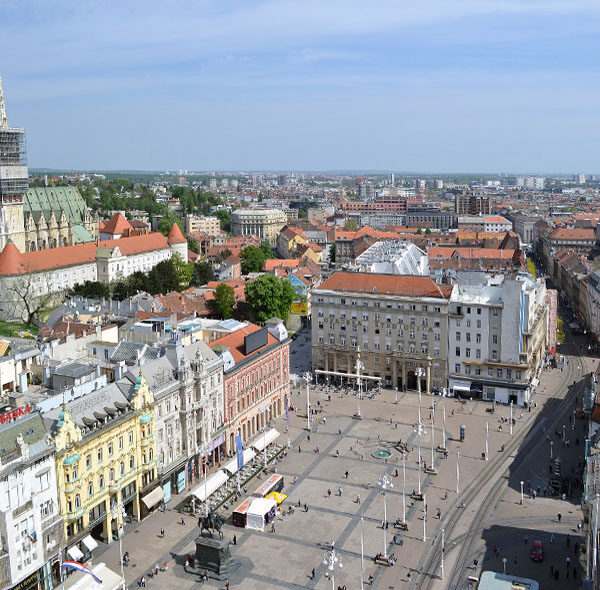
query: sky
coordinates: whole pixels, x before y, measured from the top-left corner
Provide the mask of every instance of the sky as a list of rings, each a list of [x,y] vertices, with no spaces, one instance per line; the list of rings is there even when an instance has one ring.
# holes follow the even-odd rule
[[[9,124],[27,129],[29,166],[65,169],[212,170],[382,170],[433,173],[486,172],[572,173],[600,171],[598,148],[600,129],[600,3],[596,0],[198,0],[72,0],[0,0],[0,64]]]

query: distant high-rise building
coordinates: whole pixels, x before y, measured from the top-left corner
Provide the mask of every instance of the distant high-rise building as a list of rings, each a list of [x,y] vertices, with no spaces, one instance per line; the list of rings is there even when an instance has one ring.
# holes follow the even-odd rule
[[[439,179],[437,179],[434,181],[434,185],[437,190],[438,188],[438,190],[443,188],[444,184],[443,180]]]
[[[279,174],[277,180],[279,186],[285,186],[287,183],[287,175],[283,174]]]
[[[581,173],[576,176],[576,180],[578,184],[585,184],[586,182],[586,175]]]
[[[389,174],[389,182],[390,186],[395,186],[395,176],[393,172]]]
[[[486,195],[478,193],[474,194],[465,193],[456,195],[455,200],[455,210],[458,215],[477,215],[482,214],[486,215],[491,213],[491,199]]]
[[[418,179],[416,182],[416,187],[417,191],[424,191],[426,187],[426,183],[424,179]]]

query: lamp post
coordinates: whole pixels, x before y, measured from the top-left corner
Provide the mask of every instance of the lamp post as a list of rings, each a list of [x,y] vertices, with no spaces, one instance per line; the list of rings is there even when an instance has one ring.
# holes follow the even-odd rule
[[[361,579],[360,586],[361,590],[365,589],[364,588],[364,548],[363,525],[363,515],[361,510],[360,525],[360,533],[361,555]]]
[[[521,479],[520,483],[521,497],[520,502],[521,506],[523,504],[524,496],[523,491],[524,493],[524,483]]]
[[[486,422],[486,429],[485,448],[485,460],[488,461],[489,457],[489,452],[488,454],[489,449],[488,445],[489,431],[489,424],[490,423]]]
[[[119,543],[119,551],[121,571],[122,583],[122,590],[126,590],[124,574],[123,554],[122,547],[123,524],[126,513],[122,504],[123,503],[116,503],[112,510],[112,515],[117,521],[117,531]]]
[[[502,559],[503,563],[503,574],[506,575],[506,568],[507,558],[504,558]]]
[[[389,488],[394,488],[390,476],[386,473],[384,473],[380,479],[379,484],[381,488],[381,493],[383,497],[384,503],[384,512],[383,529],[384,549],[383,553],[385,558],[387,558],[387,528],[386,530],[387,522],[387,513],[386,490]]]
[[[305,372],[304,377],[306,381],[306,385],[307,407],[307,430],[310,431],[310,396],[309,392],[310,382],[312,377],[310,372],[306,371],[308,372]]]
[[[566,427],[563,423],[562,430],[562,440],[563,444],[564,444],[566,440],[566,436],[565,429]]]
[[[263,447],[264,459],[264,466],[266,469],[267,463],[266,441],[267,421],[267,413],[269,409],[269,403],[264,403],[259,407],[259,411],[263,416],[263,441],[264,449]]]
[[[459,483],[460,479],[459,464],[459,458],[460,454],[461,453],[457,452],[456,467],[456,492],[458,495],[459,491]]]
[[[360,348],[358,348],[357,353],[357,358],[355,368],[356,366],[356,371],[358,387],[358,394],[357,399],[358,403],[357,412],[357,417],[360,418],[361,414],[360,402],[362,397],[362,389],[361,370],[364,366],[360,359]]]
[[[433,390],[431,393],[432,406],[431,421],[431,470],[435,470],[434,469],[435,460],[434,462],[435,441],[434,432],[435,410],[435,402],[434,404]]]
[[[510,405],[510,435],[514,434],[513,433],[513,403],[511,400]]]
[[[553,459],[553,441],[550,441],[550,458]]]
[[[423,510],[423,542],[426,542],[427,538],[426,537],[426,531],[427,511],[427,506],[426,495],[424,495]]]
[[[417,382],[419,398],[419,406],[421,403],[421,378],[425,375],[425,371],[422,367],[418,367],[415,372],[416,378],[417,378]]]
[[[446,529],[442,528],[441,533],[441,578],[443,581],[444,577],[444,564],[445,542],[445,530]]]
[[[421,465],[422,461],[421,450],[421,435],[427,433],[423,428],[420,415],[420,405],[419,407],[419,421],[414,430],[416,432],[418,441],[418,489],[419,496],[421,493]]]
[[[325,554],[323,561],[323,565],[327,566],[328,570],[329,570],[332,583],[332,590],[335,590],[334,571],[335,566],[337,563],[339,568],[342,568],[341,556],[338,554],[332,546],[332,549]]]
[[[402,500],[403,504],[403,513],[402,522],[405,523],[406,521],[406,501],[405,497],[406,479],[405,464],[406,456],[403,452],[402,458],[403,480]]]
[[[442,435],[442,447],[441,447],[444,451],[446,448],[446,405],[445,401],[447,393],[447,389],[443,388],[442,392],[443,398],[443,412]]]

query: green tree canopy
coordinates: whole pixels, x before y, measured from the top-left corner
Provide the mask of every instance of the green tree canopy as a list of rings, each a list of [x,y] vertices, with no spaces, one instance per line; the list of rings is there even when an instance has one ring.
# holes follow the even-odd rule
[[[336,258],[336,247],[335,243],[330,244],[329,253],[330,260],[331,262],[335,262]]]
[[[247,274],[253,272],[258,272],[262,269],[265,259],[264,253],[261,249],[254,246],[249,246],[240,251],[241,269],[242,274]]]
[[[193,276],[194,264],[183,261],[181,257],[177,252],[172,257],[173,264],[178,278],[179,284],[179,288],[182,289],[189,287]]]
[[[73,287],[71,291],[72,295],[78,295],[89,298],[100,299],[110,297],[110,290],[109,285],[98,281],[91,281],[87,280],[82,284],[78,284]]]
[[[149,271],[148,276],[150,289],[149,290],[151,295],[162,294],[180,290],[180,284],[179,277],[176,266],[172,258],[159,262],[153,269]]]
[[[221,228],[224,231],[229,232],[231,228],[231,214],[226,210],[222,209],[217,211],[215,215],[219,220]]]
[[[177,223],[182,231],[184,231],[184,226],[182,220],[176,215],[170,211],[169,211],[160,219],[157,226],[158,230],[166,236],[169,232],[173,224],[173,223]]]
[[[277,317],[285,321],[288,319],[292,302],[295,296],[295,293],[288,279],[276,277],[269,274],[263,274],[254,281],[247,283],[245,289],[246,301],[253,312],[255,317],[258,321],[263,322],[273,317]]]
[[[268,241],[264,241],[261,243],[260,250],[263,252],[265,260],[267,259],[271,259],[276,258],[275,252],[273,250],[271,246]]]
[[[205,285],[209,282],[214,280],[215,278],[214,272],[212,266],[209,262],[201,260],[203,261],[199,261],[194,265],[192,278],[191,283],[194,286],[200,286]]]
[[[215,290],[215,296],[214,303],[217,314],[224,319],[228,319],[232,317],[235,304],[235,293],[232,287],[224,283],[220,283]]]

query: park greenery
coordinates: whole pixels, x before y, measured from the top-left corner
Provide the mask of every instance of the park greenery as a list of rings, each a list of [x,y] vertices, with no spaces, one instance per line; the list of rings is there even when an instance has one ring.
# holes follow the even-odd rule
[[[228,319],[232,317],[235,304],[235,292],[233,288],[225,283],[220,283],[215,290],[214,307],[217,314],[223,319]]]
[[[296,295],[288,279],[286,278],[281,278],[268,274],[263,274],[255,280],[246,284],[245,291],[246,301],[250,308],[256,320],[260,322],[264,322],[273,317],[277,317],[287,322],[292,302]]]
[[[241,269],[242,274],[246,275],[252,273],[260,272],[262,270],[265,260],[275,258],[275,254],[268,242],[262,242],[260,248],[253,246],[249,246],[240,251]]]

